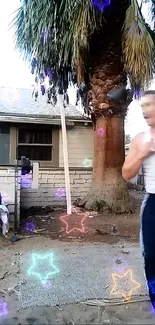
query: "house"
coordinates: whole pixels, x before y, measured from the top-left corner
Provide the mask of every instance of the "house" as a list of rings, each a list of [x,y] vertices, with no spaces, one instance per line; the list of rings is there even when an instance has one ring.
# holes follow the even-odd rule
[[[14,202],[14,166],[15,160],[20,161],[22,156],[26,156],[33,162],[39,162],[38,189],[31,189],[31,181],[32,175],[30,174],[25,182],[21,177],[18,184],[18,210],[20,205],[25,208],[33,206],[58,206],[66,204],[63,153],[60,111],[59,107],[54,107],[50,104],[46,104],[46,96],[40,96],[37,102],[32,97],[32,90],[26,89],[0,88],[0,191],[6,200],[10,202]],[[87,194],[91,187],[93,158],[93,145],[94,138],[91,120],[83,115],[82,111],[71,105],[65,108],[65,112],[67,131],[68,148],[71,189],[72,203],[78,199],[83,197]]]

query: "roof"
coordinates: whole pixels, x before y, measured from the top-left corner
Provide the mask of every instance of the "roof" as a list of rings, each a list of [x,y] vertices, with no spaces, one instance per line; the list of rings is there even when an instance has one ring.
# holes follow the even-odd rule
[[[0,87],[0,120],[7,122],[23,122],[40,123],[40,121],[43,123],[50,124],[52,120],[54,124],[60,124],[60,107],[51,105],[46,102],[47,99],[45,94],[44,96],[40,95],[36,103],[32,95],[32,89],[4,88]],[[65,109],[65,114],[66,120],[74,121],[87,122],[91,122],[90,118],[86,117],[76,106],[69,104]]]

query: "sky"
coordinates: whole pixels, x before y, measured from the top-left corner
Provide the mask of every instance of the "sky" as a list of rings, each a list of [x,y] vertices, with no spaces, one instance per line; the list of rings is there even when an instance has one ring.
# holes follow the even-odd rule
[[[31,88],[34,83],[34,79],[30,72],[30,68],[23,60],[18,52],[19,51],[15,51],[15,46],[13,36],[14,31],[9,29],[8,25],[11,21],[13,17],[13,12],[20,7],[20,0],[6,0],[4,1],[0,0],[0,42],[1,46],[0,53],[0,87],[30,88]],[[147,127],[146,123],[143,118],[140,105],[137,101],[133,101],[129,108],[128,113],[126,120],[125,127],[126,133],[131,135],[132,138],[138,133],[146,129]],[[149,8],[149,4],[144,4],[143,11],[145,14],[146,21],[150,23],[150,17],[148,13]],[[70,102],[75,106],[75,92],[72,90],[69,91],[70,98]],[[155,83],[154,82],[150,88],[155,89]]]

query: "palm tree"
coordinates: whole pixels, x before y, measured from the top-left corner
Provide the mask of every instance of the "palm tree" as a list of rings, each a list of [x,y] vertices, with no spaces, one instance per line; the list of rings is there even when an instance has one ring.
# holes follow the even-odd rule
[[[136,0],[22,0],[21,6],[15,15],[14,22],[17,48],[24,54],[24,58],[32,61],[32,71],[40,78],[47,74],[51,80],[52,85],[58,89],[60,93],[66,96],[68,87],[70,81],[77,84],[78,88],[77,100],[81,96],[84,111],[91,115],[94,127],[95,144],[94,149],[94,162],[92,188],[89,194],[80,202],[88,208],[109,206],[115,212],[129,211],[130,206],[126,183],[122,180],[121,171],[124,160],[124,121],[128,106],[131,101],[131,96],[119,86],[126,86],[128,78],[132,91],[136,94],[148,86],[153,77],[154,55],[155,45],[153,32],[146,23],[142,15],[141,8]],[[115,100],[115,94],[116,89],[121,90],[121,96]]]

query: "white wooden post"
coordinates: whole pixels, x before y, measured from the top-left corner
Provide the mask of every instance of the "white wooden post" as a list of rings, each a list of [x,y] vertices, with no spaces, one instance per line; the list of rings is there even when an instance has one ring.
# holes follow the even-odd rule
[[[66,128],[65,115],[64,111],[63,102],[63,97],[62,95],[58,95],[59,100],[58,102],[60,106],[61,120],[62,133],[63,149],[64,166],[65,178],[65,185],[66,191],[67,209],[67,213],[68,215],[71,214],[71,200],[70,183],[69,172],[68,155],[67,139]]]

